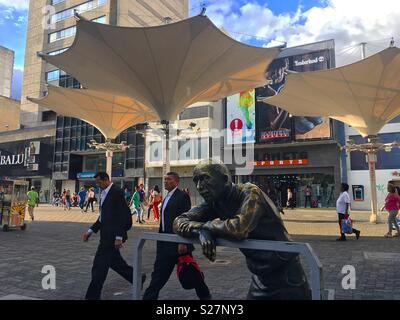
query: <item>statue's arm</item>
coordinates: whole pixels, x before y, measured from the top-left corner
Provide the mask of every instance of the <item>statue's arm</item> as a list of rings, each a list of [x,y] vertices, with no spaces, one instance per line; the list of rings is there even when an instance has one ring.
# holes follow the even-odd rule
[[[261,193],[259,190],[254,189],[245,191],[241,201],[241,208],[235,216],[229,219],[225,220],[216,219],[208,222],[202,226],[202,228],[210,231],[214,237],[218,237],[239,240],[247,239],[249,235],[256,227],[260,219],[265,213],[267,209]]]
[[[191,209],[190,211],[179,216],[174,220],[173,227],[174,232],[179,235],[183,237],[190,238],[197,238],[199,235],[199,230],[203,227],[204,223],[212,219],[209,207],[205,203]]]

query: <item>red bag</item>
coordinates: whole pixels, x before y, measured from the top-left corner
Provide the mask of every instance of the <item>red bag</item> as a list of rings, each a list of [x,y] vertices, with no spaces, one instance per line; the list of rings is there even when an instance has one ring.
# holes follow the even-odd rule
[[[178,257],[177,270],[177,276],[183,288],[189,290],[195,288],[199,282],[204,281],[204,275],[200,268],[194,260],[192,256],[188,255]]]

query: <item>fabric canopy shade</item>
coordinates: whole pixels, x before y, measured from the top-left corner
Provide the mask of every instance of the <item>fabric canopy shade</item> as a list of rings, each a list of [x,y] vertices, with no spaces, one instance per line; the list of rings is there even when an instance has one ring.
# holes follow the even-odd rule
[[[278,106],[296,116],[327,116],[341,121],[355,128],[363,137],[370,136],[376,136],[385,124],[400,114],[400,48],[390,47],[373,56],[350,65],[330,70],[302,73],[294,73],[287,76],[285,87],[279,95],[264,99],[266,103]]]
[[[107,92],[111,95],[130,97],[155,112],[160,120],[175,120],[178,114],[191,104],[201,101],[215,101],[236,93],[264,85],[266,81],[265,74],[266,69],[279,52],[278,48],[262,48],[252,47],[233,40],[219,29],[205,16],[198,16],[176,23],[154,27],[138,28],[113,26],[82,20],[77,21],[77,31],[74,43],[67,51],[55,56],[41,54],[43,59],[68,73],[80,81],[84,87],[101,92]]]
[[[81,119],[94,126],[104,135],[106,139],[114,139],[122,132],[135,124],[148,122],[157,120],[157,115],[147,107],[128,97],[117,96],[102,92],[85,89],[69,89],[48,85],[48,95],[41,99],[36,99],[28,98],[30,101],[46,107],[62,115]]]

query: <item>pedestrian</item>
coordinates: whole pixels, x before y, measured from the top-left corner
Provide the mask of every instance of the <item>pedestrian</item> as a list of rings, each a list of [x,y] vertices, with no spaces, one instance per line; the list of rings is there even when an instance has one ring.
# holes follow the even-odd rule
[[[304,192],[305,198],[305,208],[307,208],[307,203],[311,204],[310,205],[310,209],[312,207],[311,198],[311,188],[309,185],[305,188]]]
[[[139,194],[140,188],[141,187],[137,186],[135,188],[135,191],[130,202],[131,210],[132,211],[136,211],[137,215],[137,219],[136,222],[138,222],[140,224],[144,223],[142,221],[141,215],[142,211],[140,205],[140,192]]]
[[[152,195],[152,207],[154,215],[154,221],[156,221],[158,222],[160,218],[159,213],[159,207],[158,207],[162,201],[162,198],[158,185],[156,185],[153,190]]]
[[[101,189],[100,204],[100,213],[98,218],[94,225],[83,235],[83,241],[87,242],[93,233],[100,231],[100,242],[94,260],[92,270],[92,278],[85,297],[86,300],[101,300],[101,292],[109,270],[111,268],[129,282],[133,284],[133,268],[127,264],[121,255],[120,251],[128,237],[126,232],[132,228],[132,220],[129,208],[126,203],[123,191],[112,183],[107,173],[100,172],[95,175],[95,183]],[[142,275],[142,285],[145,279],[145,275]]]
[[[27,194],[28,202],[27,200],[28,208],[28,212],[32,221],[34,221],[34,208],[37,207],[38,207],[39,201],[39,196],[37,192],[36,193],[35,188],[36,187],[32,186],[30,191]]]
[[[66,210],[70,211],[71,209],[71,191],[69,190],[67,190],[65,194],[65,202],[64,211]]]
[[[72,201],[73,207],[78,207],[79,205],[79,197],[77,193],[73,193]]]
[[[91,187],[87,195],[88,199],[87,200],[87,204],[85,209],[84,212],[88,212],[87,211],[90,205],[92,212],[94,212],[94,209],[93,204],[95,201],[95,194],[94,189],[95,188]]]
[[[400,235],[400,229],[397,223],[396,218],[399,212],[400,204],[400,198],[398,194],[397,193],[396,187],[392,184],[388,184],[387,191],[388,189],[388,194],[385,200],[385,204],[382,208],[381,210],[382,212],[385,208],[387,210],[389,214],[388,219],[388,233],[384,235],[387,239],[392,237],[392,233],[393,227],[394,226],[397,232],[394,236],[395,237],[399,237]]]
[[[147,220],[150,220],[150,216],[151,212],[153,209],[153,198],[152,194],[154,189],[152,189],[149,191],[148,202],[148,207],[147,216]],[[153,213],[153,219],[154,217],[154,211]]]
[[[153,272],[151,276],[151,283],[144,293],[143,300],[157,300],[161,289],[163,288],[169,279],[180,257],[184,256],[188,256],[192,257],[193,245],[161,242],[157,241],[156,259]],[[190,199],[186,193],[179,189],[179,174],[171,172],[164,177],[165,190],[169,191],[162,204],[159,233],[164,234],[173,234],[173,222],[177,217],[191,209],[191,203]],[[198,297],[202,300],[207,300],[211,299],[210,292],[202,277],[201,279],[196,278],[191,280],[196,284],[194,286]]]
[[[80,190],[79,194],[78,192],[79,202],[79,206],[81,210],[82,211],[83,211],[85,202],[86,200],[87,192],[85,188],[83,186]]]
[[[52,206],[58,206],[59,204],[59,196],[60,196],[59,192],[56,190],[55,189],[52,195]]]
[[[287,191],[287,208],[291,208],[293,211],[294,207],[294,204],[293,193],[291,188],[288,188]]]
[[[147,204],[146,203],[146,194],[144,188],[144,184],[140,184],[139,187],[140,204],[141,214],[142,222],[145,222],[144,217]]]
[[[124,196],[128,205],[129,205],[131,198],[131,193],[128,188],[125,188],[124,191]]]
[[[350,197],[348,193],[349,187],[350,186],[346,183],[342,183],[341,186],[341,192],[339,198],[337,199],[336,206],[336,210],[338,215],[338,219],[340,228],[341,237],[336,240],[339,241],[346,241],[346,237],[345,233],[342,232],[342,220],[344,219],[348,219],[350,215],[349,213],[350,203]],[[352,232],[356,235],[357,240],[359,239],[360,235],[360,231],[354,228],[352,228]]]

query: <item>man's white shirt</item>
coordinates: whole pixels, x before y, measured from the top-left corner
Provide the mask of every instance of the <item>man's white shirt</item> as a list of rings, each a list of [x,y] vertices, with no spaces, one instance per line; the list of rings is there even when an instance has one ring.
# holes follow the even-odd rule
[[[164,200],[163,204],[162,205],[162,218],[161,216],[162,231],[165,232],[165,224],[164,213],[165,209],[167,206],[169,201],[173,195],[174,193],[178,188],[177,186],[176,188],[175,188],[169,192],[168,193]]]

